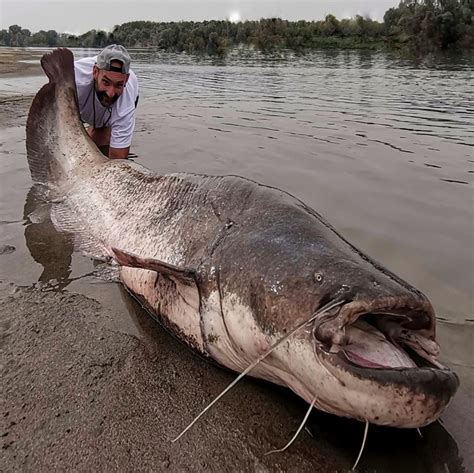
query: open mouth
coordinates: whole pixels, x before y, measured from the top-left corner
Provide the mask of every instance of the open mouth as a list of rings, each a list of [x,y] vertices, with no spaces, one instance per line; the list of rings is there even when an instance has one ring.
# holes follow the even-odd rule
[[[314,335],[317,347],[327,353],[336,354],[346,362],[362,368],[383,369],[418,368],[426,367],[437,368],[444,368],[437,360],[440,348],[435,340],[435,317],[430,303],[424,298],[399,298],[389,297],[370,301],[353,301],[345,304],[334,313],[317,322],[314,328]]]

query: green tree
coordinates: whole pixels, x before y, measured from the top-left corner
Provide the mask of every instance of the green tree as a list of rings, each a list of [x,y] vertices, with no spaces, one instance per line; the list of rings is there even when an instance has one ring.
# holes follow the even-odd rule
[[[79,36],[58,33],[53,30],[37,32],[33,34],[17,25],[10,26],[8,30],[0,30],[0,45],[9,46],[37,45],[42,46],[96,47],[101,48],[113,42],[129,47],[149,47],[178,52],[206,53],[212,55],[224,55],[227,50],[238,45],[245,45],[265,51],[291,49],[297,51],[323,47],[356,48],[407,47],[421,52],[446,48],[474,48],[474,0],[402,0],[399,5],[386,11],[383,23],[358,15],[354,18],[339,20],[333,15],[327,15],[324,20],[291,22],[277,18],[270,18],[233,24],[228,21],[176,22],[166,22],[134,21],[115,26],[110,34],[103,31],[91,30]]]
[[[1,30],[0,31],[0,45],[5,46],[10,46],[11,42],[11,38],[10,34],[8,30],[3,29]]]
[[[27,29],[23,29],[18,25],[10,25],[8,32],[8,36],[9,46],[20,47],[27,45],[29,39],[32,33]]]

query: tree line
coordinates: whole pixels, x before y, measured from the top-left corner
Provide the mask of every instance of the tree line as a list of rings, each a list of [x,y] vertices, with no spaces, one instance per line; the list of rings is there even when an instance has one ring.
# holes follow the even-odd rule
[[[190,21],[168,22],[134,21],[115,26],[111,32],[92,30],[78,36],[52,30],[33,33],[16,25],[0,31],[0,45],[7,46],[90,47],[101,48],[113,43],[118,43],[130,48],[137,47],[148,47],[176,52],[203,53],[222,55],[230,48],[242,46],[254,47],[262,51],[272,51],[286,49],[297,51],[331,47],[338,48],[407,48],[422,52],[446,49],[474,49],[474,0],[402,0],[398,7],[391,8],[384,14],[383,23],[359,15],[350,19],[338,19],[333,15],[327,15],[323,21],[289,21],[275,18],[235,23],[217,20],[197,22]]]

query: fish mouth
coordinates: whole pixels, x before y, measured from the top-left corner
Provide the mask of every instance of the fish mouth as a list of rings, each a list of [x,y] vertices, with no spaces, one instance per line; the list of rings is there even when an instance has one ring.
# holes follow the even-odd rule
[[[429,367],[442,369],[446,368],[438,360],[440,350],[435,338],[435,317],[433,309],[429,301],[422,297],[388,297],[374,300],[357,300],[346,303],[316,322],[313,331],[316,348],[330,354],[336,354],[343,359],[361,368],[381,369]]]
[[[452,399],[459,386],[459,380],[456,374],[438,361],[440,350],[435,338],[435,316],[430,301],[422,297],[384,298],[370,301],[358,300],[345,303],[315,322],[312,336],[316,354],[323,362],[324,366],[338,379],[343,386],[352,385],[353,389],[365,393],[364,401],[351,416],[381,425],[390,425],[400,427],[421,427],[436,420]]]

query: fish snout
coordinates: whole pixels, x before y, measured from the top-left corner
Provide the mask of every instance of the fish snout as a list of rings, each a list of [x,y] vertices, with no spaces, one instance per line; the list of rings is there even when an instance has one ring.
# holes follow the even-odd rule
[[[353,412],[349,416],[375,424],[404,428],[416,428],[425,426],[437,420],[448,405],[459,387],[459,379],[452,370],[423,367],[390,369],[378,368],[362,368],[355,365],[347,364],[344,360],[338,359],[335,363],[331,363],[333,367],[331,370],[342,383],[351,389],[346,396],[353,396],[349,405]]]
[[[315,321],[312,332],[315,355],[333,377],[333,382],[337,385],[338,396],[328,395],[325,404],[331,406],[327,411],[380,425],[387,425],[399,427],[419,427],[429,424],[438,418],[449,403],[459,386],[458,376],[438,362],[439,347],[435,339],[434,313],[428,300],[419,297],[403,298],[388,297],[371,300],[353,300],[342,305],[335,311]]]

